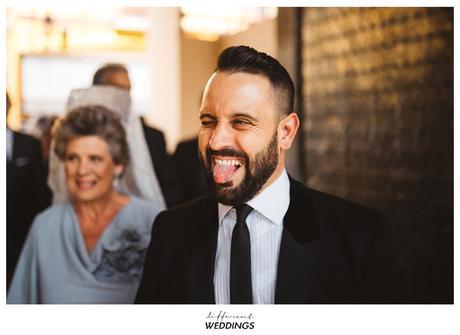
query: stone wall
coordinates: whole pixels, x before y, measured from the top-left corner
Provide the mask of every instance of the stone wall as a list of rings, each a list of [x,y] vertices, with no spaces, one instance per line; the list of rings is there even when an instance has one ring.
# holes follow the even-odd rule
[[[400,263],[409,284],[407,293],[412,302],[453,302],[453,10],[449,8],[303,8],[302,24],[303,128],[303,137],[306,183],[311,187],[380,209],[390,218],[400,255]]]

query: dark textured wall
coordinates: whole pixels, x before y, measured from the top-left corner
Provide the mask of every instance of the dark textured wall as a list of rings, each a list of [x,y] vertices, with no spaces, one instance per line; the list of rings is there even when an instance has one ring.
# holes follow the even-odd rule
[[[442,8],[304,8],[302,15],[302,63],[304,111],[304,145],[306,181],[309,186],[377,208],[385,212],[390,219],[400,255],[401,266],[409,285],[407,292],[411,302],[453,302],[453,9]]]

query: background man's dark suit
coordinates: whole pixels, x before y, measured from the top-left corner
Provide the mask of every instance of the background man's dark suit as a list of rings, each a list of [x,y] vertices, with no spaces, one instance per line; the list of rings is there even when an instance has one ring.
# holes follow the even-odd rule
[[[177,170],[177,176],[179,181],[180,181],[183,192],[183,201],[188,201],[199,197],[209,193],[200,161],[198,153],[198,137],[180,142],[177,146],[174,155],[174,159]]]
[[[291,179],[291,202],[285,217],[279,258],[275,297],[275,303],[386,303],[399,302],[399,281],[395,255],[389,229],[380,213],[374,210],[308,188]],[[218,223],[217,204],[211,195],[158,214],[152,233],[152,241],[147,254],[143,276],[136,298],[136,303],[214,303],[214,293],[213,280]]]
[[[35,215],[50,205],[51,201],[51,192],[48,188],[46,182],[46,176],[43,169],[41,149],[39,141],[27,135],[13,131],[13,138],[12,159],[7,162],[7,195],[6,202],[7,206],[6,211],[7,233],[7,281],[8,285],[14,271],[22,246]]]
[[[154,128],[147,126],[144,120],[141,117],[141,121],[146,141],[155,172],[166,203],[168,208],[169,207],[183,202],[182,189],[177,177],[177,173],[173,158],[166,152],[166,144],[164,136],[162,132]]]

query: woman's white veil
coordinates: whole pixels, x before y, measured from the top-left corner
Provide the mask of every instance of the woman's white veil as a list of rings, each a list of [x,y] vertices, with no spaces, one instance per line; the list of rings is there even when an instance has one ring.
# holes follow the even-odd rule
[[[154,206],[160,210],[167,208],[155,173],[139,117],[130,112],[131,102],[131,98],[128,91],[113,86],[97,85],[88,88],[72,90],[68,99],[67,106],[67,112],[79,107],[89,105],[100,105],[117,113],[121,119],[126,131],[128,145],[130,153],[130,162],[125,168],[125,172],[123,177],[120,181],[119,188],[123,191],[151,201]],[[51,145],[51,149],[49,163],[49,170],[48,183],[53,193],[53,203],[56,203],[69,200],[69,196],[66,185],[64,167],[54,152],[54,139]]]

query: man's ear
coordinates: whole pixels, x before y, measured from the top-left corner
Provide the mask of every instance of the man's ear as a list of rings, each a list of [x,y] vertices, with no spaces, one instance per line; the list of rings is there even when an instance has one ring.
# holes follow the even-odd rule
[[[296,113],[291,113],[286,117],[279,122],[278,127],[278,144],[281,149],[287,150],[291,147],[300,124],[300,121]]]

